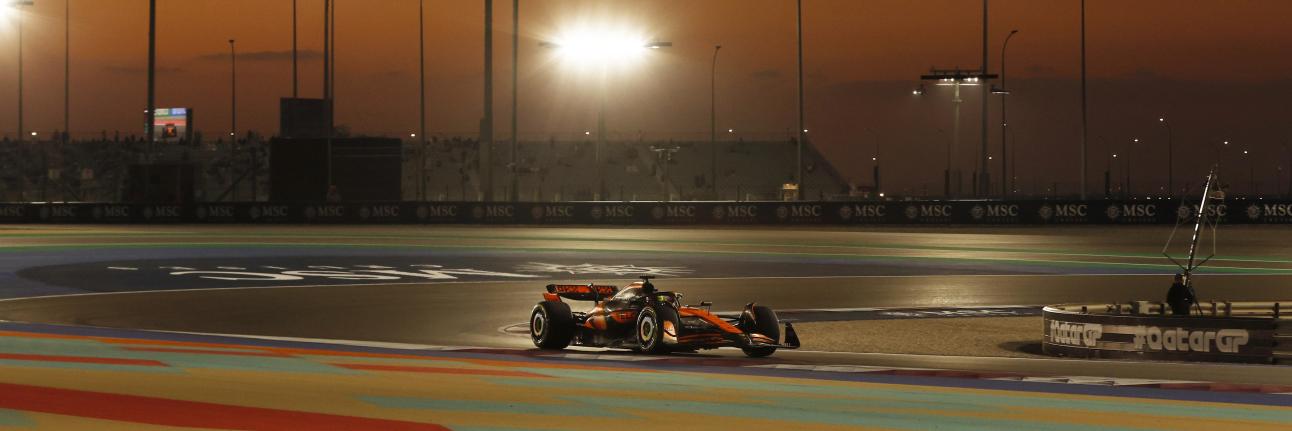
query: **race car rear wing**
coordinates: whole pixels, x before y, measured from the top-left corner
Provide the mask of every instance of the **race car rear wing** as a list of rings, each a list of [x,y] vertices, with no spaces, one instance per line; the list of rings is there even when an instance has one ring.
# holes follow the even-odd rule
[[[618,287],[609,285],[595,285],[591,284],[583,285],[564,285],[550,284],[546,286],[547,292],[567,299],[579,301],[599,301],[604,298],[612,296],[618,292]]]

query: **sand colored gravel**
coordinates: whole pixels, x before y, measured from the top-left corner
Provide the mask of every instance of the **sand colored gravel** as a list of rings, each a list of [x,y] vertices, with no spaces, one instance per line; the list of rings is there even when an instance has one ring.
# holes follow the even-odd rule
[[[808,322],[794,325],[803,344],[801,349],[808,350],[874,353],[924,354],[931,355],[1018,357],[1040,357],[1039,345],[1042,337],[1042,318],[1038,316],[1019,317],[947,318],[822,322]]]

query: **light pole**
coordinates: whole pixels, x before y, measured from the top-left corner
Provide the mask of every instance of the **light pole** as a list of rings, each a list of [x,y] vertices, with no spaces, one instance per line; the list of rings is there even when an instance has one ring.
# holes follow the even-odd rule
[[[293,99],[299,98],[298,87],[298,60],[297,37],[297,0],[292,0],[292,81],[293,91],[292,95]]]
[[[418,172],[419,178],[418,182],[419,186],[419,200],[426,201],[426,154],[427,150],[426,113],[425,47],[424,22],[424,0],[419,0],[419,78],[420,82],[419,91],[419,108],[420,162]]]
[[[23,91],[23,27],[24,19],[23,14],[19,11],[17,19],[18,49],[18,81],[17,108],[18,126],[17,143],[22,144],[25,138],[24,134],[23,101],[24,92]],[[22,6],[31,6],[35,3],[31,0],[10,0],[6,6],[16,9]]]
[[[229,39],[228,42],[230,47],[231,59],[231,102],[230,106],[231,112],[231,116],[230,131],[231,141],[236,147],[237,137],[237,108],[236,101],[237,103],[236,91],[237,87],[236,74],[236,44],[235,39]]]
[[[948,167],[945,182],[946,193],[948,197],[953,196],[951,189],[951,162],[953,151],[959,147],[960,129],[960,105],[964,102],[960,95],[960,89],[961,85],[972,86],[977,86],[984,80],[997,78],[997,75],[966,71],[957,69],[953,70],[947,70],[933,69],[930,74],[921,75],[920,79],[924,81],[934,81],[936,86],[953,86],[953,127],[951,147],[948,151]],[[922,87],[913,92],[916,96],[924,94]],[[958,185],[961,177],[960,173],[956,171],[955,176]],[[986,158],[986,153],[984,150],[982,158],[985,164]]]
[[[718,55],[721,48],[721,44],[716,44],[714,48],[711,67],[711,133],[710,137],[711,163],[711,179],[712,199],[718,200],[717,177],[718,179],[717,160],[716,119],[716,70]]]
[[[804,90],[803,67],[803,49],[802,0],[797,0],[796,15],[797,50],[797,107],[798,111],[797,132],[797,165],[796,172],[797,200],[803,200],[805,193],[803,178],[804,169],[803,162],[804,142],[806,138],[806,131],[804,123]]]
[[[1087,178],[1088,170],[1087,166],[1088,150],[1087,146],[1088,136],[1087,80],[1086,75],[1087,71],[1086,62],[1086,27],[1085,0],[1081,0],[1080,9],[1080,22],[1081,54],[1080,58],[1081,66],[1081,104],[1082,116],[1080,159],[1080,196],[1083,201],[1087,196]]]
[[[71,0],[66,0],[65,5],[65,48],[64,93],[64,133],[61,141],[65,145],[69,142],[70,138],[70,8]]]
[[[1173,135],[1169,122],[1163,117],[1159,117],[1159,123],[1163,125],[1167,131],[1168,155],[1167,159],[1168,161],[1168,196],[1174,196],[1175,192],[1173,178]]]
[[[483,194],[482,199],[487,202],[493,200],[493,151],[494,147],[493,130],[493,51],[492,46],[493,26],[493,0],[484,0],[484,67],[483,71],[484,85],[483,117],[480,126],[480,156],[478,161],[481,170]]]
[[[989,188],[988,161],[988,117],[989,99],[984,93],[981,98],[981,122],[980,126],[981,136],[981,145],[979,174],[976,183],[975,195],[982,197],[987,197]],[[982,58],[980,74],[984,76],[988,75],[988,32],[989,4],[988,0],[983,0],[982,29]]]
[[[1000,72],[1001,84],[1001,88],[994,92],[1001,96],[1001,146],[1002,166],[1001,164],[1002,199],[1007,198],[1009,191],[1008,171],[1007,130],[1008,122],[1007,118],[1006,101],[1006,97],[1010,93],[1006,86],[1006,51],[1010,41],[1018,32],[1018,30],[1012,30],[1006,38],[1002,46],[1001,53],[1001,68]]]
[[[516,202],[519,198],[518,145],[518,72],[519,66],[518,61],[519,39],[519,0],[513,0],[512,45],[512,74],[511,78],[512,92],[511,115],[511,149],[510,153],[511,191],[511,200]]]

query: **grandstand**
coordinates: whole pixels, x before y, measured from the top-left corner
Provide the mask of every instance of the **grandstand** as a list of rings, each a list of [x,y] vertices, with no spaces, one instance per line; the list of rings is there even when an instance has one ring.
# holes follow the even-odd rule
[[[602,200],[778,200],[782,184],[794,182],[796,150],[795,141],[731,141],[718,143],[718,169],[717,194],[713,193],[709,143],[688,141],[639,141],[609,141],[602,149],[604,189]],[[594,141],[549,141],[543,142],[521,142],[518,149],[519,201],[593,200],[597,186]],[[422,199],[418,176],[423,171],[426,179],[424,199],[433,201],[480,200],[485,194],[480,170],[478,145],[474,140],[450,139],[431,142],[425,155],[425,171],[418,170],[420,159],[417,142],[407,142],[403,198],[410,200]],[[808,199],[834,199],[847,196],[849,187],[832,165],[808,144],[804,153],[804,197]],[[501,142],[494,146],[494,197],[501,200],[510,195],[510,143]]]
[[[187,142],[147,145],[137,137],[109,137],[68,143],[0,141],[0,201],[120,202],[126,200],[129,166],[144,163],[194,165],[194,199],[201,202],[269,200],[271,154],[263,137],[249,135],[234,149],[226,142]],[[789,139],[782,141],[719,141],[717,194],[711,190],[710,147],[707,141],[611,141],[603,147],[605,200],[778,200],[782,184],[793,182],[797,145]],[[475,201],[484,198],[478,143],[475,139],[438,138],[431,142],[423,156],[416,141],[405,142],[401,197],[406,200]],[[519,201],[593,200],[596,187],[595,141],[522,141],[518,151]],[[842,199],[848,195],[848,186],[836,170],[809,144],[804,151],[805,180],[804,199]],[[509,143],[501,142],[494,145],[494,199],[503,200],[510,196]],[[46,180],[46,165],[58,172],[55,178]],[[346,194],[346,200],[367,200],[362,196]],[[425,186],[417,184],[419,173],[425,173]],[[417,165],[424,160],[426,169],[420,172]]]

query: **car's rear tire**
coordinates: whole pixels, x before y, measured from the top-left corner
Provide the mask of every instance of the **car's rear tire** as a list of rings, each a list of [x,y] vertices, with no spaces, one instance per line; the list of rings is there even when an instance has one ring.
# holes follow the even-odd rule
[[[537,304],[532,311],[530,321],[530,331],[532,340],[536,346],[542,349],[560,350],[570,345],[574,332],[574,320],[569,305],[563,302],[551,301],[544,301]]]
[[[757,305],[741,313],[740,327],[746,331],[764,335],[779,343],[781,338],[780,323],[776,314],[771,308]],[[778,349],[775,347],[759,347],[755,348],[743,348],[744,353],[750,357],[765,357],[774,353]]]
[[[641,311],[638,316],[635,334],[638,342],[638,351],[643,353],[660,354],[667,353],[669,349],[664,342],[664,327],[663,322],[668,321],[673,322],[674,328],[678,327],[678,318],[677,313],[673,308],[666,306],[646,306]]]

